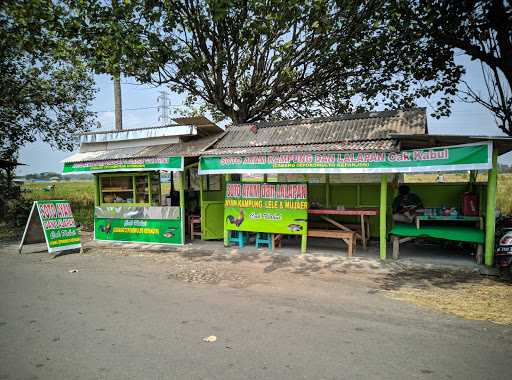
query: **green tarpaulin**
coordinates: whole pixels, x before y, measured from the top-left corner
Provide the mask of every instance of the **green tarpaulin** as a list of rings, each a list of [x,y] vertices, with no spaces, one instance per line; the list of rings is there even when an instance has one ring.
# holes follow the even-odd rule
[[[476,228],[459,226],[422,226],[418,229],[416,225],[400,224],[396,224],[389,233],[391,235],[406,237],[427,237],[444,239],[448,240],[469,242],[483,244],[485,237],[483,231]]]

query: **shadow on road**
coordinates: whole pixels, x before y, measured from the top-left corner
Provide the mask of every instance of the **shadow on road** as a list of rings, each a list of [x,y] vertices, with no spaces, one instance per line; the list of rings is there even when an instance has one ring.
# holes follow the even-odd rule
[[[451,289],[461,284],[468,283],[477,283],[482,281],[482,277],[478,274],[472,272],[457,270],[452,270],[445,268],[429,268],[413,267],[415,268],[400,269],[394,270],[382,276],[377,282],[383,290],[397,290],[404,287],[419,289],[423,289],[435,287],[445,289]]]

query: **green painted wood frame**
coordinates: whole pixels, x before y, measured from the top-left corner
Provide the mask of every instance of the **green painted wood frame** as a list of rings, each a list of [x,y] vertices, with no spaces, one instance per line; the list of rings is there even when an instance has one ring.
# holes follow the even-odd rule
[[[229,240],[229,231],[224,228],[224,246],[227,247],[230,245]],[[225,182],[228,183],[231,179],[231,175],[229,174],[225,174]]]
[[[101,173],[95,174],[95,185],[96,189],[95,200],[97,206],[103,205],[120,206],[120,205],[131,206],[147,206],[152,204],[152,189],[151,182],[152,176],[156,172],[150,171],[146,171],[142,172],[127,172],[105,173]],[[135,185],[136,185],[134,177],[139,177],[142,176],[146,176],[148,181],[149,199],[147,203],[134,202],[112,203],[102,202],[101,178],[114,177],[132,177],[132,186],[133,198],[135,199],[136,190]],[[158,175],[160,175],[158,171]]]
[[[494,258],[494,249],[495,227],[496,192],[497,184],[497,171],[498,151],[494,146],[492,158],[492,167],[488,172],[487,198],[486,211],[485,236],[485,247],[484,262],[486,266],[492,266]]]
[[[185,185],[185,170],[180,172],[179,173],[180,181],[179,198],[180,212],[181,226],[181,230],[182,244],[185,244],[185,220],[184,222],[185,216],[185,193],[184,189]]]
[[[379,235],[380,245],[379,249],[380,253],[380,260],[386,260],[387,250],[387,195],[387,190],[388,186],[386,174],[381,174],[380,189],[380,200],[379,223],[379,229],[380,231]]]

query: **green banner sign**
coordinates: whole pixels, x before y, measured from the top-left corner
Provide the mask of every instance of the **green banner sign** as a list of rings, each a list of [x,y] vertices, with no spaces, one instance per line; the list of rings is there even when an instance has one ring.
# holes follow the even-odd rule
[[[126,219],[104,218],[95,218],[94,231],[94,240],[103,240],[127,242],[135,242],[154,243],[179,245],[183,244],[181,229],[181,219],[170,220],[150,219]]]
[[[224,229],[228,230],[305,235],[307,231],[307,211],[308,207],[307,194],[307,185],[303,183],[296,184],[288,183],[228,183],[226,187],[224,214]]]
[[[437,148],[412,150],[397,152],[350,152],[328,153],[295,153],[249,156],[202,156],[200,159],[199,174],[248,173],[385,173],[478,170],[490,169],[492,165],[492,144],[489,142],[479,143]]]
[[[63,174],[86,173],[116,172],[125,171],[165,170],[176,171],[182,171],[184,167],[184,162],[183,157],[177,156],[172,157],[138,158],[108,160],[74,162],[64,163]]]
[[[69,201],[63,200],[43,200],[34,202],[32,208],[23,236],[19,249],[20,253],[23,245],[33,243],[46,242],[49,253],[55,253],[66,250],[81,248],[80,237],[72,212]]]

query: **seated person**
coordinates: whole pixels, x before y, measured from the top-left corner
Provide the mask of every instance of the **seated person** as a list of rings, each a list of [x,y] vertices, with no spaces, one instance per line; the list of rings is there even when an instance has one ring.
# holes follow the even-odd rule
[[[422,202],[419,197],[415,194],[410,192],[409,186],[405,185],[401,185],[399,188],[399,194],[393,201],[392,208],[393,214],[393,218],[396,222],[409,223],[413,223],[418,210],[423,208]]]

